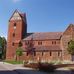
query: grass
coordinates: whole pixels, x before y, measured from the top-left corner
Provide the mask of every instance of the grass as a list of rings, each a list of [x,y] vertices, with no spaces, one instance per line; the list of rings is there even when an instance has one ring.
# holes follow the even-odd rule
[[[5,60],[4,62],[12,64],[23,64],[23,61],[11,61]]]

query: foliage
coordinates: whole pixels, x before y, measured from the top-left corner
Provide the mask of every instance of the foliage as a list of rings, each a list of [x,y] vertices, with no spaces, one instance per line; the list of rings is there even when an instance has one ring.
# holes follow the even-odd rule
[[[35,69],[46,72],[53,72],[56,68],[56,66],[52,64],[44,63],[37,62],[39,63],[34,63],[24,64],[25,67],[27,67]]]
[[[55,61],[50,61],[49,64],[53,64],[56,65],[64,63],[63,62],[59,60],[53,60]]]
[[[17,55],[19,58],[19,62],[20,60],[20,56],[24,55],[23,54],[23,51],[21,47],[18,47],[16,50],[16,61],[17,59]]]
[[[52,64],[51,64],[39,63],[39,66],[38,67],[40,71],[48,72],[52,72],[57,68]]]
[[[28,63],[30,64],[26,63],[26,65],[24,62],[24,67],[33,68],[34,69],[38,69],[38,63]]]
[[[2,48],[2,53],[1,57],[3,57],[3,60],[5,58],[6,54],[6,45],[7,43],[5,38],[4,37],[0,37],[0,45]]]
[[[74,41],[72,39],[68,44],[68,49],[67,49],[70,54],[74,55]]]
[[[20,61],[13,61],[15,60],[11,61],[5,60],[7,61],[3,61],[11,64],[23,64],[23,62],[22,61],[18,62]]]
[[[16,51],[16,55],[21,56],[22,56],[23,52],[21,47],[18,47]]]

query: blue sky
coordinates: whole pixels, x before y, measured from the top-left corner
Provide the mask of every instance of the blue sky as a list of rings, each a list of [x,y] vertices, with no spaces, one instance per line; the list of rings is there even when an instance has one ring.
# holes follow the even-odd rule
[[[0,36],[2,36],[7,37],[8,27],[8,21],[11,16],[15,10],[16,9],[17,9],[21,12],[25,12],[27,16],[25,17],[27,17],[28,31],[29,32],[49,32],[60,31],[64,31],[70,23],[74,23],[74,0],[0,0]]]

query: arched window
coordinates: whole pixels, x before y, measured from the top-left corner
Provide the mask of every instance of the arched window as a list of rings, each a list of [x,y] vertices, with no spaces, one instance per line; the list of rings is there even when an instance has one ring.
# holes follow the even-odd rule
[[[52,56],[52,52],[50,50],[50,56]]]
[[[34,50],[34,56],[36,56],[36,52]]]
[[[60,52],[58,52],[58,56],[60,56]]]
[[[42,42],[40,41],[39,40],[38,45],[42,45]]]
[[[56,44],[56,41],[52,41],[52,44]]]
[[[42,57],[44,54],[42,50],[42,52]]]
[[[13,37],[15,37],[15,33],[13,33]]]
[[[14,26],[16,26],[16,23],[14,23]]]
[[[13,41],[12,46],[14,46],[14,42]]]

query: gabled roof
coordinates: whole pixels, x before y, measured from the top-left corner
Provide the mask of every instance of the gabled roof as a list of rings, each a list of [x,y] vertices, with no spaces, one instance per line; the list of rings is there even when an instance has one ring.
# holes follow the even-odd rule
[[[55,46],[36,46],[32,49],[35,51],[62,51],[61,47],[57,45]],[[23,50],[23,51],[27,51],[24,47]]]
[[[69,25],[63,34],[64,35],[73,35],[74,33],[74,24],[69,24]]]
[[[43,40],[48,39],[46,40],[51,39],[60,39],[63,33],[64,32],[45,32],[41,33],[42,32],[38,33],[29,33],[28,32],[27,37],[26,37],[22,40],[31,40],[33,37],[33,40]]]
[[[16,11],[20,16],[23,21],[26,15],[25,13],[21,13],[17,11],[19,10],[15,10],[11,17],[10,17],[9,21],[10,21]]]

